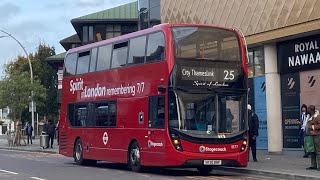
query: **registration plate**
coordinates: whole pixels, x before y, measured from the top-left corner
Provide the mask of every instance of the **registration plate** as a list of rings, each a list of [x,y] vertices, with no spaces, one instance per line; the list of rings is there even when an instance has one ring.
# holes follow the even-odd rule
[[[222,163],[222,161],[220,160],[204,160],[204,165],[221,165]]]

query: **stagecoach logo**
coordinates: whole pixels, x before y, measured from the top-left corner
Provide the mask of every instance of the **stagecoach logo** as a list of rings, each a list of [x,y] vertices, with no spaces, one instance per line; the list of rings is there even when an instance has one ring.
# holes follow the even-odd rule
[[[150,140],[148,140],[148,146],[149,148],[154,147],[162,147],[163,145],[163,143],[162,142],[158,143],[155,143]]]
[[[199,150],[201,153],[208,152],[225,152],[226,150],[226,148],[225,147],[221,148],[213,148],[202,146],[201,147],[200,145]]]
[[[108,141],[108,136],[107,132],[104,132],[102,140],[103,140],[104,145],[107,145]]]

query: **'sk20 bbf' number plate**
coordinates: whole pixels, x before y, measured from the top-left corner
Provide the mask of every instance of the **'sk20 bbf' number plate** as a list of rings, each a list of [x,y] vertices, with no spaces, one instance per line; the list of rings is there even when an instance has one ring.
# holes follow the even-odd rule
[[[204,165],[221,165],[222,163],[222,161],[220,160],[204,160]]]

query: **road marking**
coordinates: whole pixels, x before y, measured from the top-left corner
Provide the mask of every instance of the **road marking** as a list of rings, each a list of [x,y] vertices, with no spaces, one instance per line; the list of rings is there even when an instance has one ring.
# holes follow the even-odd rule
[[[0,170],[0,171],[11,174],[17,175],[18,173],[13,172],[1,169]]]
[[[41,180],[46,180],[44,179],[35,177],[31,177],[32,179]]]

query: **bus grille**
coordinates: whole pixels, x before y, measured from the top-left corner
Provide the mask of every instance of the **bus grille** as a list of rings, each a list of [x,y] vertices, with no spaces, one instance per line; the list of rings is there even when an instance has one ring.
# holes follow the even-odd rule
[[[61,150],[66,150],[67,142],[67,133],[65,132],[61,132],[60,135],[60,141],[59,145]]]

